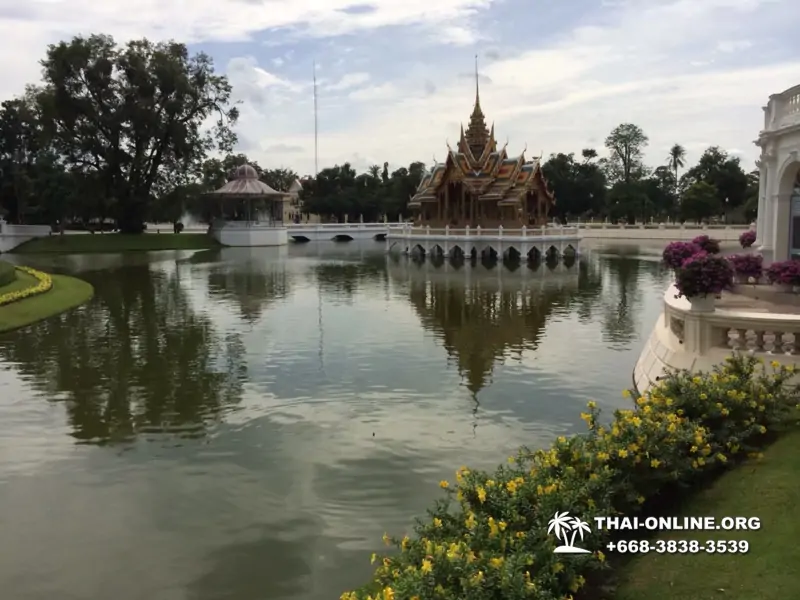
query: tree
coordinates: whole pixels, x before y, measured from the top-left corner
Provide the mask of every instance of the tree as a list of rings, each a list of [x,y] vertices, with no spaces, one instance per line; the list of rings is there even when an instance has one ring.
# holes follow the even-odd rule
[[[553,212],[553,216],[563,219],[590,214],[600,214],[604,206],[606,187],[606,181],[605,176],[597,163],[592,162],[597,155],[595,149],[584,149],[582,152],[583,162],[577,162],[572,153],[568,154],[559,153],[551,155],[547,162],[542,165],[542,171],[557,199],[557,203]]]
[[[613,220],[619,220],[623,219],[632,224],[636,222],[636,217],[640,216],[643,222],[653,213],[653,205],[645,191],[644,186],[641,182],[635,181],[628,183],[619,181],[612,186],[607,195],[608,209],[608,215]]]
[[[667,218],[675,215],[677,207],[677,182],[669,166],[658,166],[650,177],[642,181],[643,190],[648,197],[653,208],[654,216],[661,218]]]
[[[281,168],[261,170],[260,179],[262,181],[274,189],[280,191],[287,192],[292,184],[299,179],[298,174],[293,170],[281,167]]]
[[[687,171],[682,180],[684,190],[696,182],[706,182],[716,190],[719,205],[726,213],[743,205],[747,195],[748,181],[747,176],[741,167],[739,158],[730,156],[717,146],[712,146],[705,151],[696,165]]]
[[[679,168],[683,168],[685,164],[685,158],[686,152],[684,147],[679,144],[674,144],[669,151],[668,164],[674,172],[676,182],[678,179],[678,172]]]
[[[686,220],[701,221],[718,214],[722,211],[722,205],[719,200],[718,195],[718,190],[712,185],[704,181],[696,181],[689,186],[682,195],[680,208],[682,218]]]
[[[640,179],[645,174],[645,168],[642,161],[644,149],[647,145],[649,140],[640,127],[630,123],[623,123],[616,127],[605,140],[605,145],[611,154],[606,162],[606,176],[611,183],[623,182],[629,184],[633,181]]]
[[[174,42],[153,43],[145,39],[129,42],[125,47],[118,47],[111,36],[93,35],[49,46],[42,64],[44,82],[37,95],[45,132],[67,167],[82,174],[96,174],[102,186],[102,193],[109,201],[120,230],[124,232],[141,232],[155,190],[165,194],[174,174],[198,169],[207,152],[213,148],[228,152],[237,139],[231,128],[238,118],[238,110],[231,106],[231,87],[226,77],[215,74],[211,59],[205,54],[190,56],[185,45]],[[218,117],[214,127],[207,131],[204,126],[212,116]]]

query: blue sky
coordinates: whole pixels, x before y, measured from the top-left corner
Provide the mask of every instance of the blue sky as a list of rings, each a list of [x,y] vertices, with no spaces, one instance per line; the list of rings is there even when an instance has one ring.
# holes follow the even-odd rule
[[[428,162],[445,157],[447,139],[453,144],[474,103],[474,55],[479,54],[482,105],[488,119],[495,122],[499,141],[514,155],[527,147],[527,156],[602,147],[605,136],[619,122],[637,122],[650,138],[646,159],[652,164],[662,164],[672,143],[682,143],[694,161],[706,146],[716,144],[741,155],[748,170],[758,153],[753,142],[763,121],[761,108],[769,96],[800,82],[800,4],[792,0],[485,0],[197,0],[192,3],[175,0],[89,1],[33,0],[24,6],[0,0],[1,69],[0,96],[8,97],[21,92],[26,82],[36,81],[46,44],[79,33],[106,32],[121,41],[134,37],[175,38],[211,55],[219,71],[227,72],[241,105],[240,148],[265,166],[288,166],[303,174],[314,171],[312,64],[317,61],[320,167],[348,161],[359,169],[388,161],[393,168],[417,159]]]

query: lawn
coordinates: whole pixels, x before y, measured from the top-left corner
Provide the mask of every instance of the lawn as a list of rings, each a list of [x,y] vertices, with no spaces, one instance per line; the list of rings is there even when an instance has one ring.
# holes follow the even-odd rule
[[[135,235],[112,233],[103,234],[76,234],[54,235],[32,240],[21,245],[11,252],[18,254],[86,253],[111,253],[137,251],[188,250],[213,248],[219,245],[214,239],[204,233],[183,233],[179,234],[167,233],[158,234],[146,233]]]
[[[635,558],[620,570],[620,585],[614,600],[720,600],[773,600],[781,598],[800,598],[800,577],[796,571],[800,559],[800,519],[797,514],[800,497],[800,430],[786,434],[766,450],[762,460],[749,462],[726,473],[709,487],[690,497],[678,513],[687,516],[731,516],[760,517],[762,525],[760,530],[748,532],[682,532],[660,535],[659,539],[718,539],[747,540],[750,546],[749,554],[648,555]]]
[[[88,283],[79,279],[62,275],[52,275],[53,287],[47,292],[0,307],[0,333],[20,328],[53,316],[80,305],[90,300],[94,293],[93,287]],[[33,276],[18,270],[16,281],[6,286],[0,287],[0,295],[33,286],[39,283]]]

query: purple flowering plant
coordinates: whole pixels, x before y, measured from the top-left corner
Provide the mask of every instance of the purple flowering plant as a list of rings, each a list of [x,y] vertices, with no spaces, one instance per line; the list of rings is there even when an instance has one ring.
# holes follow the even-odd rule
[[[700,251],[700,247],[691,242],[685,242],[679,241],[668,244],[664,250],[662,256],[664,263],[672,269],[678,269],[686,260]]]
[[[766,271],[766,276],[770,283],[774,283],[795,286],[800,286],[800,261],[791,260],[776,262],[770,265]]]
[[[744,254],[742,255],[732,255],[728,257],[730,263],[736,276],[746,279],[751,277],[758,280],[763,274],[763,256],[759,254]]]
[[[756,240],[756,231],[748,230],[741,234],[739,238],[739,242],[742,248],[747,248],[752,247]]]
[[[675,297],[705,297],[710,294],[715,296],[732,287],[733,270],[729,261],[718,255],[701,251],[685,260],[681,267],[676,270],[676,279],[675,284],[679,294]]]
[[[719,241],[711,238],[707,235],[702,235],[695,237],[691,242],[702,250],[710,254],[718,254],[720,251],[720,245]]]

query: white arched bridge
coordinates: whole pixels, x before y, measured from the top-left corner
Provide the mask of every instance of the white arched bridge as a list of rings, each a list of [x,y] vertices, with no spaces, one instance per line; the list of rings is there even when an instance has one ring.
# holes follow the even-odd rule
[[[401,229],[390,231],[387,237],[387,251],[397,249],[406,254],[453,256],[458,255],[464,256],[494,254],[500,257],[512,257],[533,259],[574,255],[579,253],[580,232],[577,227],[546,226],[514,229],[470,227],[456,229],[448,227],[443,228],[415,227],[407,225]]]
[[[386,239],[390,231],[401,231],[404,227],[404,223],[387,223],[292,223],[286,224],[288,237],[296,242],[319,241],[340,241],[367,240],[371,239],[380,240]]]

